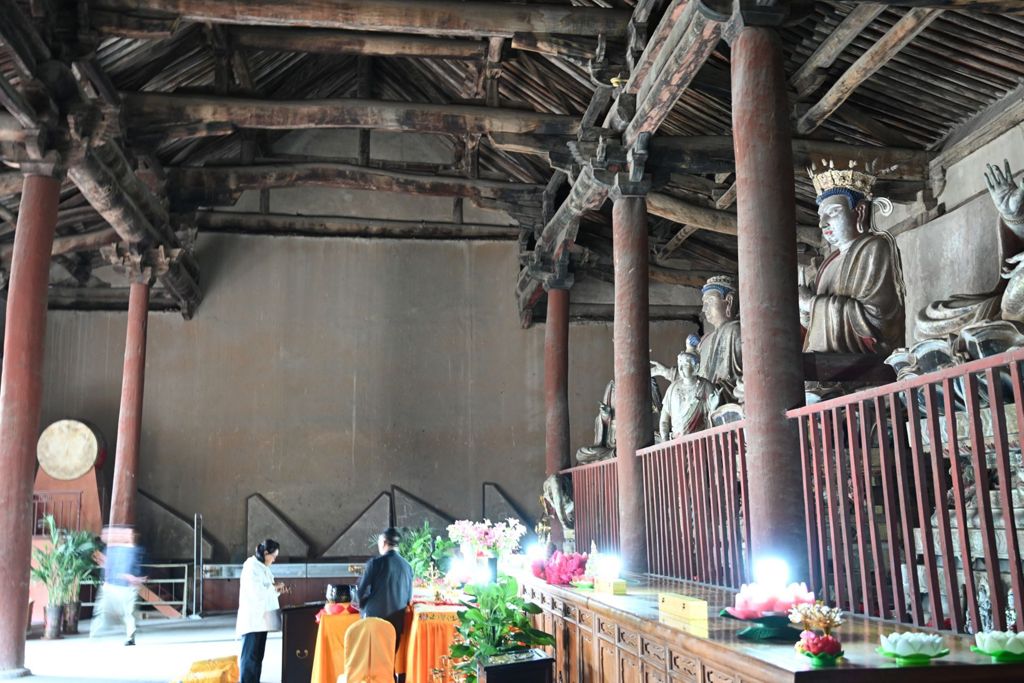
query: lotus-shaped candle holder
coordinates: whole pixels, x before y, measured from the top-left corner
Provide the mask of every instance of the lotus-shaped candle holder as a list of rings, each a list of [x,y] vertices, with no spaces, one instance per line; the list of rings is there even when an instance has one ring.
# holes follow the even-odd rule
[[[807,630],[801,632],[800,639],[795,646],[797,651],[810,659],[812,667],[819,668],[834,666],[840,658],[845,655],[838,637],[828,634],[820,634]]]
[[[759,612],[728,607],[720,611],[720,616],[737,620],[751,622],[751,624],[738,632],[736,636],[744,640],[765,641],[779,640],[784,641],[791,641],[799,635],[799,631],[791,626],[788,616],[784,613]]]
[[[799,631],[792,627],[788,615],[789,610],[795,605],[815,602],[813,593],[809,592],[803,583],[771,588],[756,584],[743,584],[740,591],[735,597],[735,605],[721,610],[720,616],[733,619],[752,622],[752,625],[738,632],[737,637],[747,640],[782,640],[791,641],[799,637]]]
[[[942,657],[950,654],[948,648],[944,648],[941,635],[916,632],[905,632],[879,636],[881,645],[876,651],[883,656],[894,659],[898,665],[909,666],[927,665],[933,659]]]
[[[990,631],[988,632],[980,632],[975,634],[976,645],[970,649],[977,653],[989,656],[995,661],[1001,663],[1024,663],[1024,633]]]

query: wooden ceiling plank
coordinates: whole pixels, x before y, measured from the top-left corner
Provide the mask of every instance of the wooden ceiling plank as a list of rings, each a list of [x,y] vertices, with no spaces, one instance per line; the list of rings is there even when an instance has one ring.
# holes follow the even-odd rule
[[[872,3],[861,3],[849,13],[831,33],[821,42],[817,48],[791,78],[790,82],[796,90],[800,99],[807,97],[815,91],[825,80],[827,71],[856,37],[886,9],[884,5]]]

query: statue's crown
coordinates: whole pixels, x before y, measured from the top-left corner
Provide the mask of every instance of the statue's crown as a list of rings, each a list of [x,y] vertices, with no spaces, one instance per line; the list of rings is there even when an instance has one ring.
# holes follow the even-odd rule
[[[855,202],[871,197],[871,190],[878,176],[870,169],[860,170],[856,168],[858,162],[850,160],[848,169],[836,169],[834,161],[822,159],[820,169],[813,164],[808,170],[808,175],[812,179],[818,205],[826,198],[840,194],[848,196]]]
[[[709,291],[717,291],[724,297],[727,293],[736,293],[736,282],[735,278],[729,275],[718,275],[710,277],[702,288],[702,294],[706,294]]]

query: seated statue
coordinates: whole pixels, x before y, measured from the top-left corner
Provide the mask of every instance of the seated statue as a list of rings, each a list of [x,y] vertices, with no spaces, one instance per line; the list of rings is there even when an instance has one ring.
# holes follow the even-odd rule
[[[946,300],[932,302],[918,313],[916,321],[916,336],[921,339],[946,337],[958,335],[967,325],[996,320],[1024,322],[1024,251],[1006,259],[1002,274],[1003,281],[993,291],[982,294],[957,294]],[[1014,184],[1010,167],[1007,160],[1004,169],[989,164],[985,176],[989,193],[1007,229],[1018,238],[1024,238],[1024,182],[1019,188]]]
[[[576,454],[577,464],[586,464],[615,457],[616,453],[615,419],[614,410],[615,382],[611,379],[606,386],[603,398],[599,404],[599,412],[595,420],[595,443],[591,446],[580,447]],[[660,391],[653,377],[651,383],[651,395],[652,415],[657,416],[660,412],[662,403]]]
[[[899,253],[894,240],[888,233],[871,231],[870,210],[875,201],[891,212],[891,203],[886,199],[873,200],[871,190],[876,178],[872,173],[856,170],[852,161],[848,170],[835,170],[831,163],[821,172],[809,171],[816,191],[820,226],[825,239],[834,249],[820,266],[812,286],[799,286],[799,303],[802,323],[806,329],[803,350],[809,352],[860,353],[887,354],[904,343],[904,288]]]
[[[712,328],[698,343],[696,350],[700,360],[698,375],[716,386],[723,403],[742,401],[742,360],[738,297],[735,279],[731,276],[723,275],[710,277],[702,289],[702,310],[706,323]],[[677,368],[669,368],[652,360],[651,376],[661,376],[672,382],[680,376]]]
[[[660,417],[659,430],[663,442],[705,429],[709,426],[708,416],[718,405],[718,391],[713,384],[697,374],[700,360],[692,346],[679,354],[677,370],[678,378],[671,383],[666,393]]]

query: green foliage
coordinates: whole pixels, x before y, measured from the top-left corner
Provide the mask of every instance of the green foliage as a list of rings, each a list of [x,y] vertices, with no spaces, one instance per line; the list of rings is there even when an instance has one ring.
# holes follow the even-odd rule
[[[467,683],[476,683],[477,666],[492,656],[525,651],[535,647],[553,646],[556,642],[553,636],[532,626],[529,616],[541,613],[541,607],[518,596],[518,583],[512,576],[500,575],[495,583],[468,586],[463,590],[474,599],[472,603],[463,603],[468,609],[459,612],[460,623],[458,630],[462,642],[455,642],[450,649],[450,657],[462,660],[456,667],[466,676]]]
[[[437,567],[445,558],[454,554],[455,544],[442,536],[436,536],[428,521],[424,521],[423,526],[417,529],[403,528],[398,550],[400,554],[409,562],[416,578],[425,578],[432,567]]]
[[[34,566],[30,569],[32,579],[45,585],[47,589],[49,603],[54,606],[69,604],[78,600],[80,583],[91,575],[97,566],[93,556],[98,547],[97,539],[87,531],[69,531],[57,527],[53,515],[47,515],[44,519],[50,538],[47,546],[33,549]]]

